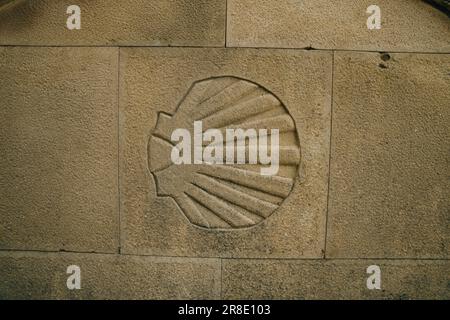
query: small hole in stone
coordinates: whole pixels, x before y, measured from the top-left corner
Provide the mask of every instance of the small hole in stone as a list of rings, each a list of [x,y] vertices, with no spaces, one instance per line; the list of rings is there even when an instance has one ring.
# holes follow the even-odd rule
[[[387,60],[388,62],[391,58],[391,57],[388,53],[382,53],[381,55],[381,59],[386,62]]]
[[[387,65],[383,64],[385,63],[381,63],[380,62],[379,67],[383,69],[387,69],[388,68]]]

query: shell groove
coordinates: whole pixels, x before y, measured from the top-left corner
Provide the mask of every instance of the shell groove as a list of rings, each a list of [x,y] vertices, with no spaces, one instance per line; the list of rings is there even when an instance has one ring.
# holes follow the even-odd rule
[[[196,226],[212,229],[236,229],[250,227],[260,223],[272,214],[281,204],[292,190],[300,161],[300,146],[294,121],[281,101],[266,89],[248,80],[228,76],[203,80],[193,84],[173,115],[160,113],[155,127],[148,143],[148,164],[156,184],[156,188],[158,196],[171,196],[187,219]],[[170,154],[174,144],[171,140],[172,132],[179,128],[186,129],[193,134],[195,121],[201,121],[203,133],[210,129],[218,129],[224,138],[220,143],[226,149],[227,140],[226,129],[265,129],[269,132],[265,139],[270,140],[270,129],[279,129],[279,169],[277,174],[272,176],[260,175],[261,167],[268,167],[258,158],[256,162],[249,163],[248,156],[250,148],[248,139],[239,147],[245,149],[245,163],[235,164],[186,164],[176,165],[172,163]],[[233,138],[233,144],[236,148],[239,142]],[[203,142],[205,147],[212,142]]]

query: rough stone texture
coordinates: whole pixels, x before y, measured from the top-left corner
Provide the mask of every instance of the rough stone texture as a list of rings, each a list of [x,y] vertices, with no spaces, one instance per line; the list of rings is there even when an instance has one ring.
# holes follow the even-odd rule
[[[332,261],[316,260],[305,261],[283,260],[233,260],[225,259],[223,263],[223,282],[222,286],[224,299],[385,299],[450,299],[450,262],[441,260],[429,261],[422,260],[400,261],[378,260],[336,260]],[[381,270],[381,290],[368,290],[366,284],[368,275],[366,271],[369,265],[378,265]]]
[[[330,195],[327,248],[327,257],[425,257],[446,258],[450,256],[449,206],[450,192],[449,166],[450,134],[449,130],[450,116],[450,55],[391,54],[389,61],[387,55],[371,53],[338,53],[335,57],[335,66]]]
[[[62,250],[116,252],[118,247],[117,140],[117,74],[118,48],[24,48],[2,47],[0,51],[0,196],[0,249],[40,250]]]
[[[387,51],[450,52],[450,23],[446,15],[420,0],[380,0],[375,3],[370,0],[342,0],[335,4],[327,0],[308,0],[304,1],[292,0],[228,0],[228,12],[227,45],[234,47],[267,47],[300,48],[312,47],[322,49],[341,49]],[[366,25],[367,20],[370,15],[365,12],[371,4],[377,4],[381,8],[382,26],[381,30],[369,30]]]
[[[198,49],[127,48],[121,50],[120,118],[121,152],[120,160],[122,241],[124,252],[138,254],[216,257],[320,257],[324,247],[329,148],[331,76],[331,53],[305,51]],[[158,111],[174,115],[178,105],[194,82],[216,76],[233,76],[254,81],[276,95],[284,104],[295,122],[300,140],[301,166],[291,193],[278,209],[267,219],[253,227],[240,230],[218,231],[196,227],[188,221],[172,198],[157,196],[156,186],[148,167],[147,144],[157,122]]]
[[[16,3],[0,11],[0,45],[107,45],[148,46],[184,45],[195,46],[223,46],[225,41],[225,31],[226,5],[224,0],[133,0],[121,1],[119,5],[108,0],[80,0],[75,2],[66,0],[16,0]],[[66,12],[67,8],[75,3],[81,10],[81,30],[69,30],[65,24],[69,16]]]
[[[2,9],[8,7],[10,7],[8,6],[16,0],[0,0],[0,8]]]
[[[0,255],[0,299],[216,299],[220,298],[220,261],[216,259],[158,258],[150,257],[136,257],[120,255],[86,254],[2,253]],[[71,265],[76,265],[80,267],[81,273],[81,290],[69,290],[66,284],[68,276],[67,267]]]

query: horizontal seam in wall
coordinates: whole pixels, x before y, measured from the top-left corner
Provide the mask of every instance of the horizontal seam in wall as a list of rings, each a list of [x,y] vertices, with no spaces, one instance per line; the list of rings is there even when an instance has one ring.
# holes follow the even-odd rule
[[[328,261],[366,260],[364,261],[373,260],[400,261],[450,261],[450,257],[448,258],[404,257],[346,257],[324,258],[320,257],[314,258],[298,258],[300,257],[293,258],[285,257],[287,258],[273,257],[234,257],[212,256],[186,256],[164,255],[129,254],[125,253],[118,254],[117,252],[98,252],[76,251],[67,251],[33,250],[4,249],[0,249],[0,253],[40,253],[45,254],[49,253],[54,254],[76,254],[99,255],[122,256],[136,257],[171,258],[201,259],[212,259],[235,260],[253,260],[257,261],[261,260],[266,261],[321,261],[325,262]]]
[[[171,49],[169,48],[204,49],[222,49],[226,50],[245,49],[272,50],[308,51],[327,52],[350,52],[373,53],[381,53],[385,52],[394,53],[417,54],[432,54],[443,55],[450,54],[450,51],[446,52],[434,51],[414,51],[392,50],[372,50],[350,49],[328,48],[290,47],[270,47],[228,46],[227,47],[221,46],[189,46],[175,45],[171,46],[133,45],[37,45],[15,44],[0,44],[0,48],[3,47],[44,48],[150,48],[164,48]]]

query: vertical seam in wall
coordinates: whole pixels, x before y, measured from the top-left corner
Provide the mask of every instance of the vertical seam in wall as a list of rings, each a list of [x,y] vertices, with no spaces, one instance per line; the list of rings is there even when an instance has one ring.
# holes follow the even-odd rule
[[[225,45],[225,49],[227,46],[227,36],[228,30],[227,32],[228,24],[228,0],[225,0],[226,7],[225,16]]]
[[[224,259],[220,258],[220,299],[223,300],[223,288],[222,290],[223,282],[223,260]]]
[[[121,148],[120,141],[120,80],[121,82],[120,75],[120,71],[121,67],[120,62],[120,56],[121,48],[117,46],[118,50],[117,65],[118,69],[117,74],[117,181],[118,203],[118,240],[119,245],[118,250],[118,254],[121,254],[121,236],[122,238],[121,229],[121,204],[120,171],[120,146]]]
[[[329,212],[330,198],[330,193],[331,171],[331,167],[332,145],[332,141],[333,119],[333,115],[334,93],[334,74],[335,56],[335,52],[333,49],[332,54],[331,79],[331,94],[330,105],[330,124],[329,147],[328,179],[327,194],[327,204],[325,224],[325,235],[323,259],[327,259],[327,251],[328,229]]]

